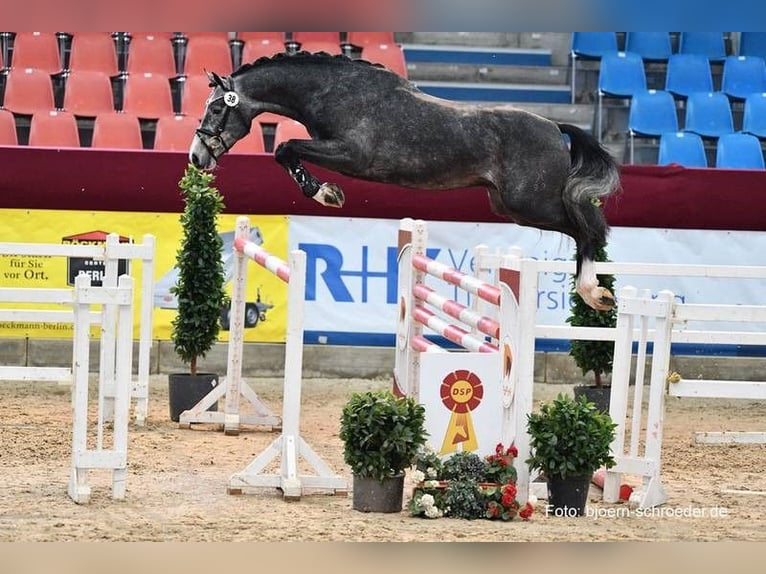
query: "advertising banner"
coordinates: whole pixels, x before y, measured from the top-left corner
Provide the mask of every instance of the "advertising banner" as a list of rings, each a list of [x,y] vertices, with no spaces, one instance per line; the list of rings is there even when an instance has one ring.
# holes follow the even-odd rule
[[[380,219],[292,217],[290,221],[290,248],[301,248],[307,253],[306,342],[392,346],[397,316],[396,248],[398,221]],[[666,229],[612,228],[607,250],[610,260],[622,263],[634,262],[680,264],[766,266],[766,232]],[[567,261],[574,259],[574,242],[566,236],[511,224],[440,222],[428,222],[428,256],[464,272],[472,273],[474,247],[483,243],[492,250],[520,246],[527,257]],[[749,279],[714,279],[671,276],[656,277],[623,275],[617,277],[616,289],[629,285],[655,293],[669,288],[680,302],[766,305],[766,291],[760,281]],[[538,324],[565,325],[570,307],[571,276],[566,273],[541,273],[538,295]],[[464,304],[470,304],[470,296],[461,290],[429,283],[443,294]],[[758,328],[742,324],[735,328],[743,330]],[[725,325],[715,324],[711,328],[724,329]]]
[[[178,303],[171,291],[177,277],[175,261],[182,237],[179,214],[134,212],[97,212],[0,209],[0,241],[9,243],[102,244],[109,233],[119,234],[120,241],[141,243],[145,234],[154,235],[156,242],[154,313],[154,339],[169,340]],[[0,257],[0,286],[24,288],[62,288],[73,285],[74,277],[81,272],[90,274],[94,284],[100,284],[103,267],[101,262],[76,258],[58,257],[9,256]],[[252,262],[248,267],[245,341],[284,342],[286,319],[286,284]],[[251,216],[251,239],[280,258],[287,258],[288,219],[280,216]],[[71,337],[71,326],[63,324],[47,324],[0,322],[0,337]],[[233,259],[232,247],[236,216],[222,213],[218,220],[218,227],[223,243],[222,256],[229,294]],[[139,291],[143,270],[140,262],[122,262],[119,269],[120,273],[127,272],[135,278]],[[223,327],[219,339],[227,341],[226,310],[222,309]],[[135,337],[138,333],[140,292],[135,310]],[[4,308],[22,308],[30,305],[3,303]]]

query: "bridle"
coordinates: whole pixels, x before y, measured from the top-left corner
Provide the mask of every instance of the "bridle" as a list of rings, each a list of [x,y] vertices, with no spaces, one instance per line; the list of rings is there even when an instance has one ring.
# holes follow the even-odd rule
[[[224,112],[217,128],[217,132],[200,127],[195,130],[195,132],[204,146],[213,158],[217,159],[229,150],[231,146],[227,145],[222,136],[225,129],[231,112],[233,111],[247,128],[245,135],[250,132],[250,121],[242,113],[241,109],[239,108],[240,98],[231,85],[228,86],[224,84],[224,79],[217,77],[215,85],[211,83],[211,87],[218,86],[225,90],[222,96],[208,101],[206,105],[206,109],[209,105],[223,98],[225,106]]]

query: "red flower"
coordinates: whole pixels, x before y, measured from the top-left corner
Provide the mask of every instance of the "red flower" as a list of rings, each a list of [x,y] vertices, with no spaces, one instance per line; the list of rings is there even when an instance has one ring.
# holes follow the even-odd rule
[[[523,508],[519,511],[518,516],[522,518],[524,520],[528,520],[529,518],[532,514],[534,510],[533,506],[528,502],[527,502]]]
[[[501,489],[503,496],[509,495],[511,498],[515,498],[517,493],[517,489],[515,485],[511,483],[506,483],[508,484],[503,485]]]
[[[496,447],[495,451],[498,456],[502,456],[503,452],[503,445],[502,443],[498,443],[496,446]]]
[[[508,507],[512,505],[514,501],[514,496],[509,493],[506,493],[502,495],[501,502],[503,506]]]
[[[517,457],[518,455],[518,449],[512,444],[506,451],[506,455]]]

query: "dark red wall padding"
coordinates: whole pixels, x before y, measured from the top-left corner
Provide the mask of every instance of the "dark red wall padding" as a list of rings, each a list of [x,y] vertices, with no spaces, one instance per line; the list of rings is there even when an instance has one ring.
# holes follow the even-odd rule
[[[0,208],[168,212],[181,212],[184,206],[177,186],[187,164],[187,154],[177,152],[31,148],[19,146],[0,148]],[[485,190],[477,188],[440,192],[421,191],[351,179],[311,166],[312,171],[320,180],[338,182],[346,193],[346,205],[340,210],[324,207],[302,195],[291,179],[269,154],[229,155],[222,158],[216,170],[215,184],[223,194],[227,213],[369,217],[393,219],[408,217],[436,220],[491,222],[504,221],[491,212]],[[766,231],[766,171],[702,169],[685,169],[674,166],[624,166],[622,172],[622,191],[607,202],[605,209],[610,224],[615,226]]]

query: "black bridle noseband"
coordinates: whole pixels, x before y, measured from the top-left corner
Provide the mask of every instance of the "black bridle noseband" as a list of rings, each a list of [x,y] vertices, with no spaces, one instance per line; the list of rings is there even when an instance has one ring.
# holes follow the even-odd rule
[[[250,122],[244,116],[239,107],[240,97],[231,86],[226,86],[223,79],[216,77],[216,84],[211,84],[211,87],[219,86],[225,91],[223,95],[218,98],[212,99],[208,101],[206,107],[219,99],[223,99],[225,106],[223,115],[216,132],[200,127],[195,131],[201,142],[213,158],[217,159],[229,150],[231,146],[227,145],[222,136],[227,124],[230,112],[234,111],[239,117],[240,121],[248,127],[245,136],[250,130]]]

